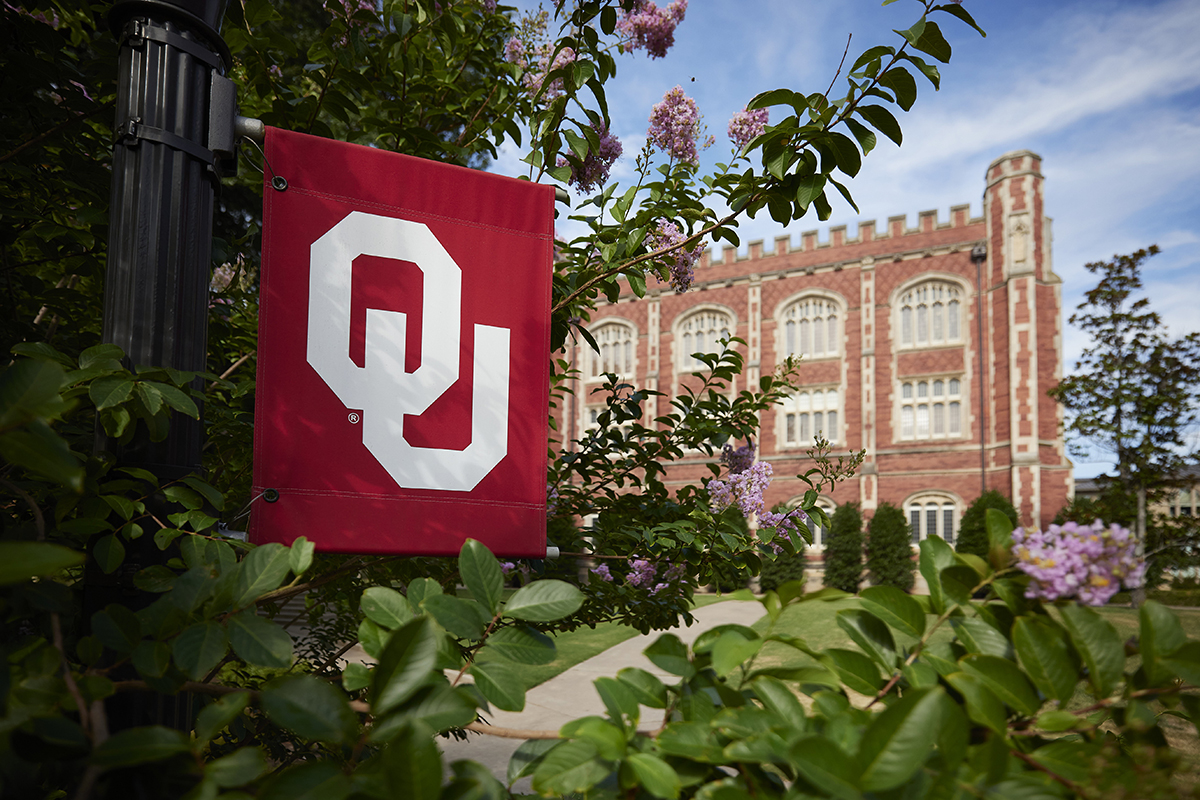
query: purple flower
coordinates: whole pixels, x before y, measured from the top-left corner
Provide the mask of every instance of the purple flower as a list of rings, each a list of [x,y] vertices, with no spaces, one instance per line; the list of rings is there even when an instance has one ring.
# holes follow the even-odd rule
[[[550,59],[553,48],[551,44],[543,44],[538,50],[538,60],[536,65],[531,66],[524,76],[525,87],[530,96],[534,96],[541,88],[548,74],[554,70],[559,69],[575,61],[576,57],[575,51],[571,48],[565,47],[555,56],[552,63]],[[562,83],[561,79],[556,78],[547,85],[539,102],[548,103],[562,94]]]
[[[742,472],[731,474],[726,481],[714,480],[710,481],[707,488],[710,496],[710,504],[717,510],[722,510],[736,504],[746,518],[753,514],[762,514],[764,510],[763,492],[770,485],[773,468],[769,462],[761,461],[753,464]]]
[[[735,450],[730,443],[723,446],[720,462],[726,465],[730,474],[742,473],[754,463],[755,447],[751,440],[746,445]]]
[[[590,150],[578,169],[573,168],[569,183],[575,186],[581,191],[590,191],[601,186],[607,181],[611,165],[621,156],[623,149],[620,140],[601,124],[598,128],[594,122],[592,126],[599,138],[599,146],[597,150]],[[569,164],[565,158],[559,156],[558,167]]]
[[[681,86],[676,86],[665,94],[662,101],[653,106],[650,118],[649,139],[656,147],[669,155],[671,159],[684,163],[695,163],[698,159],[698,149],[704,149],[712,143],[711,137],[698,144],[703,133],[702,118],[695,100],[685,95]]]
[[[728,128],[728,136],[737,147],[739,152],[744,150],[751,141],[763,133],[769,119],[769,108],[752,110],[745,109],[734,114],[730,121]]]
[[[651,0],[643,0],[632,11],[623,13],[617,24],[617,31],[623,37],[622,45],[629,50],[645,49],[651,58],[663,58],[674,43],[674,32],[676,27],[684,18],[687,8],[687,0],[675,0],[661,9]]]
[[[651,595],[656,595],[664,589],[669,588],[669,584],[660,582],[653,587],[650,592]]]
[[[507,576],[511,574],[516,568],[515,563],[510,561],[500,562],[501,571],[502,570],[502,575]]]
[[[669,266],[670,274],[669,283],[676,292],[683,293],[689,289],[694,279],[694,266],[702,253],[699,243],[689,248],[680,246],[686,238],[680,227],[674,222],[667,220],[660,220],[656,231],[651,231],[647,239],[647,246],[652,252],[679,246],[663,257]]]
[[[1141,585],[1146,564],[1136,557],[1136,542],[1127,529],[1115,524],[1106,528],[1100,520],[1089,526],[1069,522],[1061,526],[1052,524],[1047,531],[1018,529],[1013,532],[1014,550],[1018,568],[1033,578],[1026,592],[1026,597],[1054,600],[1073,596],[1086,605],[1104,605],[1124,585],[1128,588],[1135,588]]]
[[[634,587],[643,588],[651,585],[654,580],[656,573],[656,569],[654,565],[647,560],[641,559],[636,559],[630,562],[631,569],[626,578],[627,582]]]
[[[775,528],[778,533],[788,535],[799,532],[796,522],[805,524],[809,518],[801,509],[792,509],[783,514],[779,514],[771,511],[765,511],[759,515],[759,528]],[[780,551],[776,545],[776,552]]]
[[[607,564],[600,564],[600,565],[591,569],[590,572],[598,576],[602,580],[606,582],[613,582],[613,577]]]
[[[559,495],[553,484],[547,483],[547,512],[549,516],[556,512],[558,503]]]
[[[506,42],[504,50],[505,60],[514,64],[522,64],[525,56],[525,47],[521,40],[517,37],[513,36]]]

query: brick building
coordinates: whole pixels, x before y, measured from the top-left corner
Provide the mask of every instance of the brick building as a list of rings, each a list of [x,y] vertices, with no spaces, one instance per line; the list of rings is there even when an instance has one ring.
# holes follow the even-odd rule
[[[904,507],[918,539],[934,533],[952,541],[965,508],[987,486],[1011,497],[1023,522],[1046,525],[1073,492],[1072,466],[1065,454],[1061,409],[1045,392],[1060,379],[1063,364],[1061,282],[1052,270],[1050,220],[1044,216],[1040,157],[1026,150],[998,157],[987,169],[982,218],[970,218],[968,205],[952,206],[945,222],[933,211],[921,212],[913,229],[904,216],[890,217],[881,231],[873,220],[861,222],[853,239],[844,226],[831,227],[828,242],[820,242],[816,231],[776,238],[772,251],[753,241],[744,257],[730,249],[702,256],[693,288],[682,295],[652,281],[643,300],[628,292],[593,312],[589,328],[602,349],[599,356],[581,341],[570,350],[581,377],[561,409],[560,428],[570,440],[591,424],[601,399],[591,394],[607,371],[667,395],[645,409],[647,423],[669,410],[669,399],[699,366],[690,353],[718,351],[716,340],[731,333],[746,341],[746,370],[733,390],[753,385],[789,354],[801,356],[800,387],[786,403],[761,416],[758,457],[773,463],[775,475],[767,503],[797,501],[807,487],[794,476],[810,467],[805,453],[819,431],[835,445],[834,452],[867,451],[860,471],[821,501],[824,506],[857,501],[868,519],[881,501]],[[679,482],[700,482],[706,458],[676,465],[670,477]]]

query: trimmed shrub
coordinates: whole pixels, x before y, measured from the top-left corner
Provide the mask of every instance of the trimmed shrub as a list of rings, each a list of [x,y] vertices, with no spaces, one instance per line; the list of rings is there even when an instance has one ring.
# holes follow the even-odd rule
[[[955,550],[960,553],[973,554],[986,559],[988,551],[988,539],[985,520],[987,508],[996,508],[1008,516],[1014,527],[1018,526],[1017,512],[1009,499],[996,490],[989,490],[970,504],[961,521]]]
[[[852,593],[856,593],[862,580],[863,566],[862,560],[863,552],[862,518],[857,503],[847,503],[838,507],[832,516],[830,533],[824,552],[824,585]]]
[[[890,585],[909,592],[913,586],[915,565],[912,557],[911,528],[902,510],[894,505],[884,502],[879,505],[867,528],[867,565],[872,585]]]

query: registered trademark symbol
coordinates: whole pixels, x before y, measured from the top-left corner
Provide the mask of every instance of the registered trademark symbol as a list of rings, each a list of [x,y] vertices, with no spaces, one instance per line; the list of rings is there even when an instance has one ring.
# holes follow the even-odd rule
[[[347,420],[352,424],[357,424],[360,420],[360,416],[357,412],[352,412],[348,414]]]

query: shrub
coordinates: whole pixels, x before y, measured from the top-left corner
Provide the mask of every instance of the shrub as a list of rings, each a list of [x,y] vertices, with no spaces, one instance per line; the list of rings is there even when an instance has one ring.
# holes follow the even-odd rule
[[[824,550],[824,585],[852,593],[856,593],[862,580],[863,565],[862,560],[863,550],[862,517],[857,504],[847,503],[838,507],[832,517],[830,534]]]
[[[802,545],[794,555],[783,552],[777,555],[774,561],[764,561],[763,567],[760,574],[760,587],[763,592],[777,589],[783,583],[794,580],[804,580],[806,564],[805,549]],[[778,504],[770,510],[777,513],[783,513],[789,510],[786,504]]]
[[[961,521],[956,547],[957,552],[976,555],[982,558],[987,558],[988,548],[988,536],[985,523],[986,509],[995,508],[1006,514],[1014,526],[1018,525],[1017,513],[1010,500],[997,490],[990,490],[980,496],[970,504]]]
[[[868,568],[872,585],[890,585],[910,592],[914,582],[914,563],[912,558],[911,529],[902,510],[887,502],[880,504],[870,522],[867,531]]]

